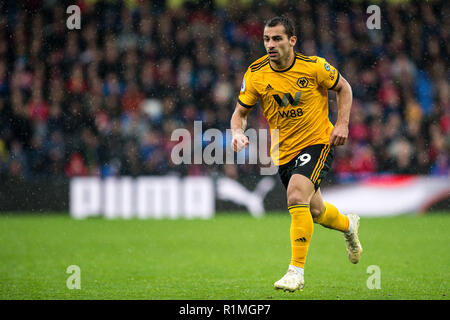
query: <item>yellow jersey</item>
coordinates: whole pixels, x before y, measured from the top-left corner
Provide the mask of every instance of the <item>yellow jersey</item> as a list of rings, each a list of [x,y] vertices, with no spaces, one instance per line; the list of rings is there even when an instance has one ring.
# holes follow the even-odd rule
[[[260,105],[271,130],[271,157],[275,165],[282,165],[287,163],[306,147],[317,144],[328,144],[333,124],[329,121],[328,96],[328,89],[333,89],[339,81],[340,75],[336,68],[332,66],[323,58],[315,56],[305,56],[297,52],[291,65],[283,70],[274,70],[270,65],[268,55],[263,56],[250,65],[244,76],[238,100],[239,104],[247,108],[252,108],[260,99]]]

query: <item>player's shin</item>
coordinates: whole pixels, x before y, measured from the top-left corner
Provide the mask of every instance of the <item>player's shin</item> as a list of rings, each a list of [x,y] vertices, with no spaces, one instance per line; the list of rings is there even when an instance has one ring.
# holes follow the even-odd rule
[[[292,254],[291,259],[291,265],[302,268],[304,268],[306,257],[313,232],[313,220],[310,211],[309,205],[305,204],[301,204],[299,205],[293,205],[288,207],[291,217],[291,223],[290,234]]]
[[[349,229],[349,218],[345,215],[341,214],[335,206],[327,202],[324,202],[325,206],[325,210],[321,214],[319,217],[314,218],[314,222],[320,224],[325,227],[332,229],[341,231],[346,233]]]

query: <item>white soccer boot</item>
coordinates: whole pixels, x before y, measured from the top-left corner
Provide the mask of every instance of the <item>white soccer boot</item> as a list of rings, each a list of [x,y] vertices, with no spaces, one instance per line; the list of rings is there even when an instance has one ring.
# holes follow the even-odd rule
[[[304,286],[304,276],[298,272],[291,266],[289,266],[287,273],[279,280],[278,281],[274,283],[274,288],[278,290],[279,289],[281,289],[285,291],[290,291],[292,292],[298,290],[302,290]]]
[[[346,248],[350,262],[354,264],[358,263],[360,259],[361,254],[363,250],[358,237],[358,233],[360,218],[357,214],[348,214],[347,216],[350,220],[351,230],[344,233],[344,237],[346,242]]]

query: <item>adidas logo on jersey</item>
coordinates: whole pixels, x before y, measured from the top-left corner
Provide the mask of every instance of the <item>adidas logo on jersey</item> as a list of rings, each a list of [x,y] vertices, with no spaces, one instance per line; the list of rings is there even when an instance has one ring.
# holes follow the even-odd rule
[[[272,86],[269,84],[268,84],[265,90],[268,91],[273,90]]]

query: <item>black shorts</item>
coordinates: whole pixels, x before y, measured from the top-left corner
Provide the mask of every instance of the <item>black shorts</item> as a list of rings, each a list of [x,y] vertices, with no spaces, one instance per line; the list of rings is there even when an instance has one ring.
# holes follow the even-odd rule
[[[304,149],[294,158],[286,164],[279,166],[278,172],[282,182],[286,189],[286,191],[292,174],[300,174],[309,178],[313,183],[316,191],[317,191],[323,178],[324,178],[331,168],[332,163],[334,156],[334,150],[330,148],[330,144],[321,144],[309,146]]]

